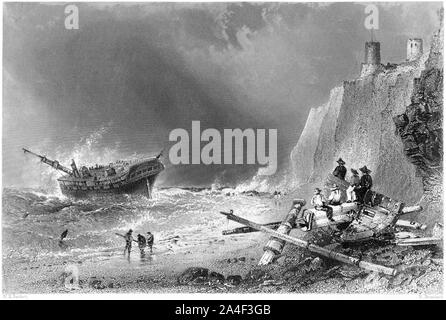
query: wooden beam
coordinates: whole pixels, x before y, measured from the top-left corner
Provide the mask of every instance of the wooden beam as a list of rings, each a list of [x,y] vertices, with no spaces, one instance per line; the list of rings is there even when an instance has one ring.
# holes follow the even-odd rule
[[[276,231],[257,223],[248,220],[233,214],[232,209],[229,213],[225,212],[219,212],[224,215],[229,219],[251,227],[263,232],[271,235],[277,238],[303,248],[307,249],[312,252],[328,258],[332,259],[351,265],[355,265],[361,268],[371,271],[380,272],[389,275],[395,275],[396,271],[395,269],[367,262],[357,258],[348,256],[338,252],[325,248],[320,247],[311,243]]]

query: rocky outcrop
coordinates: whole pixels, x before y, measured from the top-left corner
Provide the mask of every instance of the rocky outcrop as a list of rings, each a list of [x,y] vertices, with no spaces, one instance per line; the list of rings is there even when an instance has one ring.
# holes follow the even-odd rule
[[[422,72],[420,78],[414,79],[414,89],[411,98],[411,103],[407,105],[403,113],[394,118],[397,134],[401,137],[404,147],[404,152],[409,160],[417,169],[417,173],[422,179],[425,193],[432,201],[442,196],[442,171],[443,143],[442,139],[443,97],[443,27],[434,35],[431,46],[429,57],[426,62],[426,68]]]
[[[295,149],[292,153],[292,161],[295,167],[302,168],[295,170],[296,178],[299,183],[313,182],[322,182],[333,169],[337,158],[342,157],[346,162],[348,168],[357,168],[367,165],[372,171],[376,190],[393,197],[407,201],[417,200],[423,195],[422,179],[416,173],[416,168],[405,155],[402,141],[395,133],[394,117],[402,113],[410,102],[414,78],[419,77],[422,71],[423,61],[419,60],[413,63],[406,63],[394,69],[387,69],[382,72],[351,81],[345,81],[342,87],[333,89],[328,104],[311,112],[317,115],[317,120],[308,122]]]

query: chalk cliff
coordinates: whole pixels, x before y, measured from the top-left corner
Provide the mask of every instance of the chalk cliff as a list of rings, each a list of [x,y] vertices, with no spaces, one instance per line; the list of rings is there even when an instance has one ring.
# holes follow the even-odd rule
[[[416,60],[390,66],[382,66],[375,72],[344,83],[339,87],[332,89],[329,100],[327,103],[310,111],[306,124],[297,144],[291,153],[291,158],[293,177],[293,187],[309,183],[323,183],[327,175],[334,169],[336,160],[341,156],[346,162],[347,168],[359,168],[365,165],[372,170],[375,190],[395,198],[412,203],[421,200],[426,190],[426,178],[432,174],[411,158],[407,151],[407,146],[394,120],[407,113],[414,101],[414,94],[419,91],[420,77],[422,83],[430,82],[429,89],[423,91],[423,95],[431,97],[430,106],[435,104],[437,112],[442,107],[442,28],[432,39],[430,53],[425,53]],[[434,122],[439,129],[432,138],[441,144],[441,124],[442,114],[436,113]],[[438,155],[442,158],[442,145],[440,151],[436,153],[436,172],[442,172],[441,164]],[[417,146],[421,150],[425,143],[417,140]],[[422,80],[429,75],[429,80]],[[435,179],[441,185],[441,180]],[[416,87],[414,92],[414,81]]]

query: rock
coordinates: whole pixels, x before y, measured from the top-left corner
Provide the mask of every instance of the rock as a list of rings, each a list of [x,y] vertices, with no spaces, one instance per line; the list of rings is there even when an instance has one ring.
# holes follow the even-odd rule
[[[259,268],[254,268],[249,271],[245,278],[248,281],[255,281],[255,282],[263,280],[267,280],[272,278],[268,273],[263,270]]]
[[[349,280],[361,277],[364,273],[364,272],[362,269],[358,268],[351,268],[343,266],[345,267],[339,270],[339,274],[346,280]]]
[[[189,283],[194,284],[203,284],[208,281],[208,278],[206,277],[197,277]]]
[[[271,286],[276,285],[278,284],[273,280],[266,280],[261,284],[260,283],[259,287]]]
[[[404,263],[407,265],[411,265],[417,263],[418,263],[426,259],[431,253],[430,251],[426,250],[416,250],[405,256],[403,262]]]
[[[339,265],[337,266],[335,266],[331,268],[325,272],[325,275],[331,275],[339,271],[340,268],[341,270],[341,266]]]
[[[393,266],[398,264],[400,263],[400,259],[399,259],[397,254],[389,251],[390,252],[384,252],[383,254],[379,255],[376,257],[376,261],[381,264],[389,265]]]
[[[394,252],[399,255],[399,254],[404,255],[408,254],[411,251],[413,251],[413,247],[405,246],[397,246],[393,248],[393,250]]]
[[[376,272],[372,272],[364,281],[364,288],[368,290],[385,289],[387,288],[389,284],[389,280],[385,277],[381,277],[380,274]]]
[[[209,273],[208,280],[218,282],[224,282],[225,278],[224,275],[221,274],[214,271],[213,271]]]
[[[245,257],[241,257],[240,256],[239,261],[244,262],[246,261],[246,258]]]
[[[110,279],[107,283],[107,287],[110,288],[121,288],[121,286],[119,282],[116,282],[116,279],[114,278],[113,277],[111,281]]]
[[[388,288],[390,281],[390,280],[384,277],[383,277],[379,279],[378,284],[378,288],[382,288],[384,289]]]
[[[392,285],[396,287],[410,284],[413,278],[411,274],[409,274],[401,272],[402,273],[397,274],[393,280],[392,283]]]
[[[430,265],[432,262],[432,260],[430,259],[426,259],[426,260],[422,262],[422,266],[426,267]]]
[[[309,266],[308,267],[309,270],[311,271],[315,271],[320,270],[323,266],[323,261],[318,256],[311,261]]]
[[[227,277],[226,280],[229,284],[234,285],[239,285],[242,281],[242,277],[239,275],[231,275]]]
[[[97,289],[101,290],[106,288],[106,286],[103,281],[103,280],[96,277],[90,277],[88,283],[89,287],[96,289]]]
[[[419,277],[420,276],[424,273],[426,268],[418,266],[412,266],[404,268],[404,272],[411,275],[415,278]]]
[[[191,267],[187,269],[177,278],[178,283],[184,285],[189,284],[193,282],[200,282],[208,277],[209,271],[208,269],[200,267]]]

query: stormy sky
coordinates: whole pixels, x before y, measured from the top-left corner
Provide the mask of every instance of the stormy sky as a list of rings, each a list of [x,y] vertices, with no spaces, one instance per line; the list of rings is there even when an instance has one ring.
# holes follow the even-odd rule
[[[169,150],[168,132],[176,128],[191,129],[191,120],[200,120],[202,128],[278,128],[279,171],[287,165],[288,155],[303,128],[309,109],[326,101],[331,88],[357,75],[364,55],[363,48],[370,35],[364,27],[364,4],[282,3],[169,3],[135,4],[79,3],[79,30],[64,29],[64,4],[4,3],[3,64],[3,185],[26,185],[39,166],[25,157],[19,150],[23,146],[66,162],[73,157],[79,162],[98,163],[132,156],[154,154],[163,148]],[[408,37],[422,37],[427,48],[432,33],[438,26],[437,10],[442,3],[377,3],[380,13],[380,29],[375,34],[381,45],[382,62],[402,62],[405,58],[405,45]],[[165,185],[208,185],[214,182],[233,184],[247,179],[256,172],[257,166],[201,165],[171,166],[165,157],[168,168],[159,181]]]

